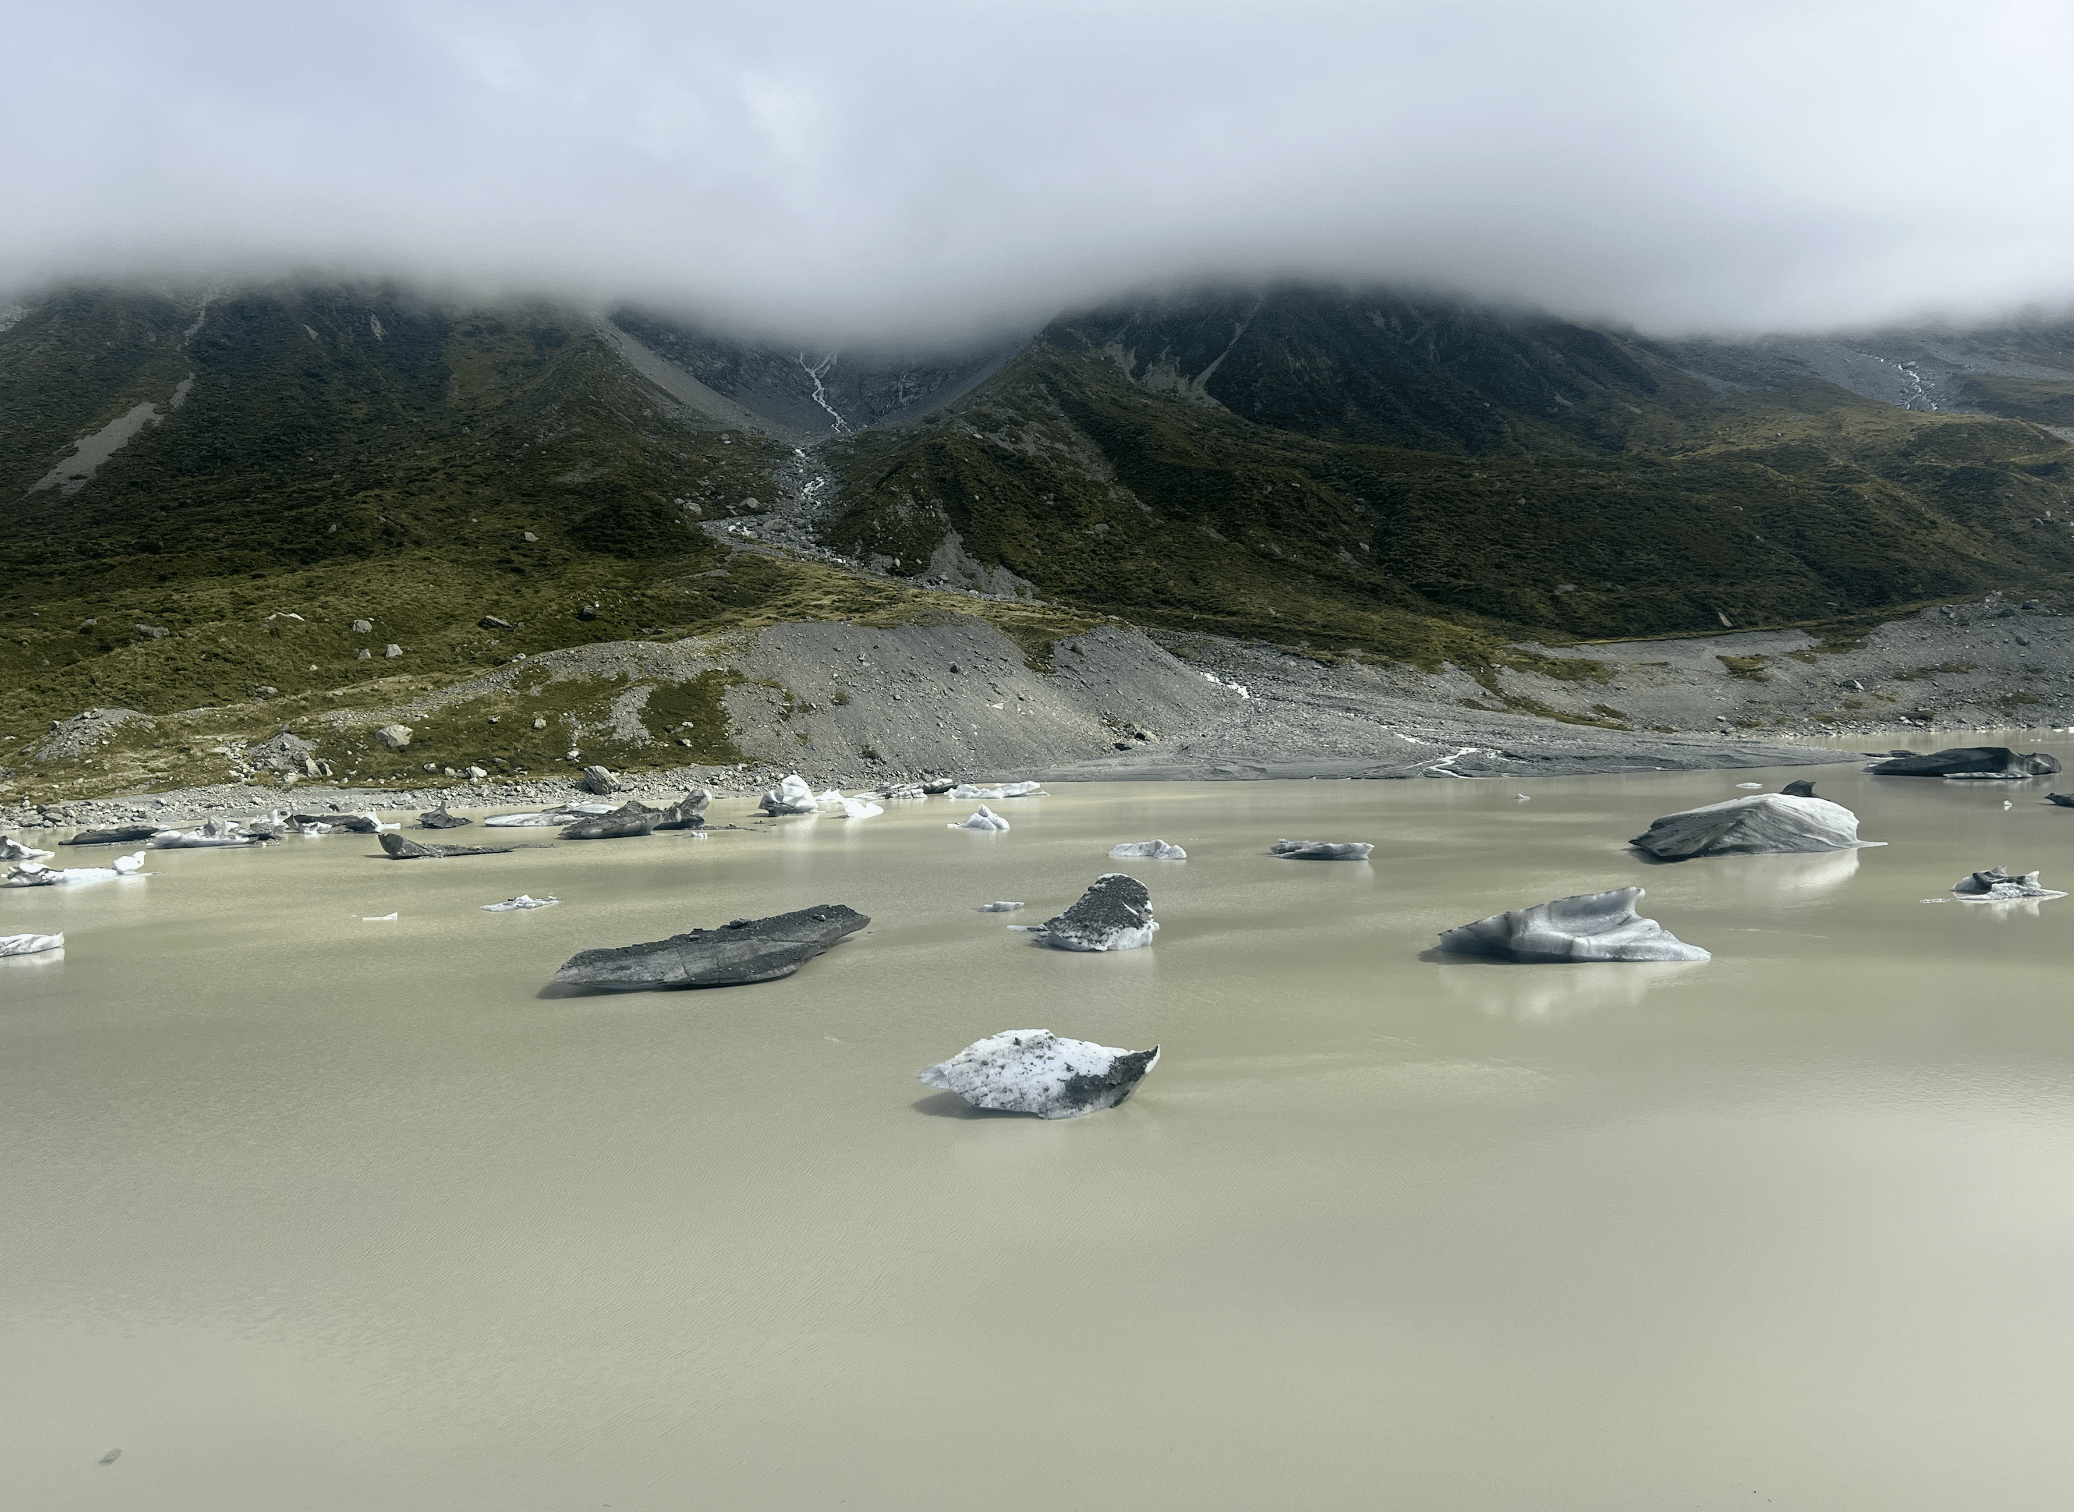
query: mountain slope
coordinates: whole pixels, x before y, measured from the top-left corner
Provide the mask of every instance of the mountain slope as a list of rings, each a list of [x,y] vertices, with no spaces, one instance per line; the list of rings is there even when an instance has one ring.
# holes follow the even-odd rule
[[[1990,416],[1911,413],[1805,375],[1787,387],[1723,393],[1645,341],[1534,318],[1296,291],[1266,298],[1127,308],[1057,321],[982,390],[911,432],[864,436],[825,449],[845,485],[831,540],[903,572],[929,572],[949,534],[978,567],[1006,569],[1048,595],[1170,623],[1287,639],[1309,635],[1402,655],[1439,635],[1432,622],[1585,638],[1806,621],[1991,587],[2045,584],[2074,568],[2065,442],[2037,425]]]

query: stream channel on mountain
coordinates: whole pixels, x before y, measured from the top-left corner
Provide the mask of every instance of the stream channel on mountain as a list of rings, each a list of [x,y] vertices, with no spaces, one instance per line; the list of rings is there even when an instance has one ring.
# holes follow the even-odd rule
[[[2073,902],[1932,906],[1963,873],[1997,864],[2074,885],[2074,813],[2041,803],[2052,783],[1872,778],[1856,765],[1537,780],[1080,785],[998,804],[1010,833],[950,832],[972,803],[893,803],[884,814],[399,864],[353,834],[233,851],[152,852],[145,880],[0,892],[0,933],[65,930],[65,955],[0,961],[0,1461],[8,1505],[45,1512],[545,1512],[587,1508],[1379,1508],[1487,1512],[2064,1507],[2074,1401],[2074,1021],[2067,985]],[[543,998],[547,978],[571,953],[824,902],[850,903],[874,923],[782,983],[701,992]],[[1164,1055],[1132,1102],[1073,1121],[974,1113],[914,1075],[986,1033],[1027,1026]],[[1646,913],[1714,959],[1679,965],[1442,964],[1428,955],[1437,931],[1504,909],[1634,882]],[[1645,865],[1625,844],[1656,816],[1799,778],[1857,811],[1873,850]],[[1111,869],[1147,882],[1162,926],[1152,949],[1100,956],[1044,950],[1003,925],[1041,921]],[[1266,854],[1277,837],[1374,841],[1370,863],[1286,862]],[[1159,836],[1188,848],[1187,862],[1111,862],[1110,844]],[[564,900],[531,914],[479,911],[520,891]],[[714,823],[751,823],[746,800],[719,800]]]

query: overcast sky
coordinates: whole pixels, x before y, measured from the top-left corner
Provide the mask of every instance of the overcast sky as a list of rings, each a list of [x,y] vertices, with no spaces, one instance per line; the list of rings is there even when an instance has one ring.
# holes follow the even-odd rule
[[[1282,274],[1437,283],[1657,330],[1816,328],[1942,313],[1965,318],[2074,297],[2074,201],[2065,77],[2074,13],[2065,3],[1792,0],[1374,0],[1001,2],[529,3],[70,0],[13,10],[0,112],[0,287],[111,273],[188,277],[316,265],[603,299],[651,299],[827,333],[1039,316],[1134,284]]]

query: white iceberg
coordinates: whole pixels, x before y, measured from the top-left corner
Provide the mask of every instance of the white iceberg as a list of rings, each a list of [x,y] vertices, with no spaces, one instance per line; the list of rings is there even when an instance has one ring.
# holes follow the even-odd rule
[[[1571,897],[1491,916],[1444,932],[1439,937],[1442,952],[1533,963],[1583,961],[1701,961],[1711,959],[1708,951],[1682,942],[1653,920],[1638,916],[1634,907],[1645,892],[1636,886]]]
[[[552,894],[538,899],[526,894],[520,894],[515,897],[496,903],[481,906],[482,911],[500,912],[528,910],[557,905],[560,900]]]
[[[573,821],[574,814],[565,812],[533,812],[507,814],[486,818],[481,822],[487,827],[561,827]]]
[[[35,848],[20,842],[11,836],[0,836],[0,861],[42,860],[51,857],[55,852]]]
[[[981,804],[974,814],[961,823],[951,823],[946,827],[962,830],[991,831],[1006,831],[1011,828],[1008,821]]]
[[[187,848],[222,848],[264,844],[265,837],[251,833],[234,821],[211,817],[195,830],[166,830],[154,835],[151,841],[152,847],[162,849]]]
[[[1158,839],[1144,841],[1119,843],[1110,849],[1109,856],[1115,859],[1135,859],[1184,860],[1188,857],[1184,848]]]
[[[1848,808],[1822,798],[1775,793],[1759,793],[1676,813],[1655,820],[1646,832],[1629,843],[1665,861],[1704,856],[1816,852],[1869,847],[1885,843],[1859,840],[1857,816]]]
[[[1015,911],[1020,910],[1026,906],[1024,902],[1003,900],[991,902],[979,906],[975,911],[993,913]]]
[[[65,943],[64,934],[21,934],[0,936],[0,957],[24,956],[62,949]]]
[[[139,851],[130,856],[116,857],[109,867],[50,868],[36,861],[22,862],[11,869],[0,886],[15,887],[73,885],[116,880],[141,874],[145,852]]]
[[[2015,877],[1999,866],[1970,874],[1954,885],[1951,891],[1963,902],[1996,902],[2032,899],[2052,899],[2066,896],[2065,892],[2043,888],[2038,870]]]
[[[1076,1117],[1117,1106],[1128,1099],[1159,1059],[1160,1047],[1134,1052],[1084,1041],[1060,1038],[1047,1029],[1009,1030],[979,1040],[949,1059],[918,1073],[921,1084],[953,1092],[974,1107],[1031,1114],[1046,1120]]]
[[[862,798],[844,798],[842,802],[842,809],[846,817],[853,819],[862,819],[882,815],[885,811],[881,805]]]
[[[765,792],[759,802],[759,807],[766,813],[772,815],[811,814],[819,812],[820,802],[808,783],[796,773],[783,778],[779,788]]]

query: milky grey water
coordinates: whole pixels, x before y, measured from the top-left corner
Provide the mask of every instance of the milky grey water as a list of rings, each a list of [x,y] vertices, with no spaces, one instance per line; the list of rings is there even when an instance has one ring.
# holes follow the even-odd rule
[[[1537,781],[1085,786],[1002,804],[1010,834],[951,833],[944,799],[884,815],[402,865],[350,835],[237,852],[154,853],[143,882],[0,893],[0,932],[66,930],[64,960],[0,962],[0,1473],[12,1507],[180,1512],[529,1512],[578,1508],[1402,1508],[1524,1512],[2065,1506],[2074,1397],[2074,1020],[2066,984],[2074,899],[2009,909],[1919,902],[1990,863],[2074,883],[2074,813],[2038,805],[2047,785],[1870,779],[1843,765],[1812,774],[1886,849],[1646,867],[1623,847],[1654,816],[1807,771]],[[570,952],[823,901],[849,902],[876,922],[786,983],[697,994],[543,1000],[536,993]],[[970,1115],[913,1074],[986,1032],[1031,1026],[1166,1055],[1131,1104],[1071,1123]],[[1436,931],[1498,909],[1638,881],[1649,913],[1716,957],[1693,965],[1481,966],[1421,960]],[[1153,949],[1107,958],[1039,950],[974,904],[1025,898],[1032,923],[1119,867],[1147,880],[1164,926]],[[1374,840],[1372,864],[1284,863],[1264,854],[1276,837]],[[1110,863],[1109,843],[1158,836],[1188,847],[1187,863]],[[521,890],[566,901],[530,915],[477,910]]]

